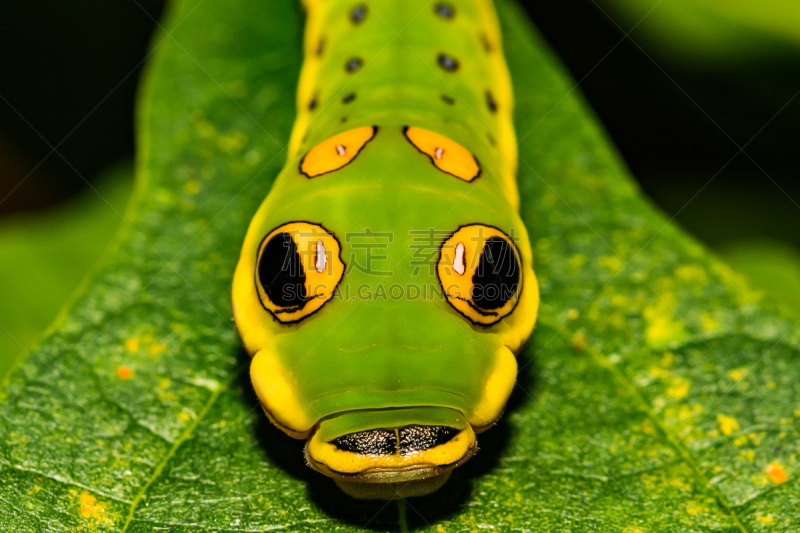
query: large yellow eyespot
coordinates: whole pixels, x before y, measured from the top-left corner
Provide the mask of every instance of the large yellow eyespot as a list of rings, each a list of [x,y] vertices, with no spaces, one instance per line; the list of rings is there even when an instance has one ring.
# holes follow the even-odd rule
[[[416,127],[404,127],[404,134],[409,141],[413,145],[422,153],[428,156],[433,164],[440,170],[463,180],[469,182],[479,177],[481,173],[481,168],[476,158],[467,150],[456,142],[436,133]]]
[[[437,268],[437,273],[444,293],[449,304],[474,323],[486,326],[494,324],[512,312],[518,301],[522,285],[522,273],[519,251],[511,239],[497,228],[479,224],[461,226],[441,246]]]
[[[271,231],[259,245],[255,275],[255,282],[259,298],[263,307],[282,323],[294,323],[304,319],[318,310],[331,298],[343,276],[345,266],[340,255],[341,251],[340,244],[333,234],[320,225],[304,222],[290,222]]]
[[[309,151],[303,158],[299,167],[300,171],[308,177],[312,178],[338,170],[352,162],[364,147],[377,133],[378,128],[374,126],[366,126],[340,133],[320,143]]]

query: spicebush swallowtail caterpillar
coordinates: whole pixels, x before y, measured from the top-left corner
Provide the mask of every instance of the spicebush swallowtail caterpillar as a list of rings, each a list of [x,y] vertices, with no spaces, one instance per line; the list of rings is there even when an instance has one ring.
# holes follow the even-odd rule
[[[540,301],[527,234],[518,212],[516,140],[512,122],[512,90],[502,51],[499,26],[491,0],[306,0],[305,58],[299,82],[296,121],[290,138],[287,163],[249,226],[234,278],[233,305],[236,324],[251,359],[251,379],[266,415],[287,435],[306,440],[305,456],[309,466],[330,477],[347,493],[360,498],[393,498],[428,494],[443,485],[452,469],[467,461],[477,450],[476,434],[491,427],[499,418],[516,380],[516,355],[532,331]]]

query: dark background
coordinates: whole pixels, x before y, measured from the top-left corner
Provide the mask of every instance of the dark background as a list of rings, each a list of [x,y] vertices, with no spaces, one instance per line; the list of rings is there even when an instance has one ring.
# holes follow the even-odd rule
[[[800,46],[787,46],[779,52],[724,62],[690,63],[649,48],[636,29],[626,38],[627,27],[590,0],[530,1],[526,7],[533,20],[566,65],[647,194],[687,229],[715,248],[743,239],[777,239],[800,249],[800,184],[797,179],[800,127],[800,98],[790,101],[800,87]],[[2,2],[0,13],[0,222],[14,212],[43,210],[78,194],[107,167],[134,154],[133,109],[141,68],[147,57],[149,40],[164,5],[160,0],[84,0],[80,2],[41,0],[37,2]]]

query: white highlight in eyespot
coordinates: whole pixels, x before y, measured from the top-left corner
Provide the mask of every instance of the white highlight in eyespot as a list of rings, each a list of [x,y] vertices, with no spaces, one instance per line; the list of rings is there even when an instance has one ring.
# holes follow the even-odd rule
[[[435,157],[437,160],[441,160],[443,156],[444,152],[444,149],[440,147],[437,147],[434,152]]]
[[[317,272],[321,273],[325,270],[327,262],[326,252],[324,244],[322,240],[318,240],[316,243],[315,264],[315,268]]]
[[[459,243],[456,247],[454,262],[454,269],[459,275],[463,275],[466,271],[465,258],[465,247],[463,243]]]
[[[337,153],[339,156],[343,156],[346,154],[346,150],[345,146],[341,145],[337,145],[336,148]]]

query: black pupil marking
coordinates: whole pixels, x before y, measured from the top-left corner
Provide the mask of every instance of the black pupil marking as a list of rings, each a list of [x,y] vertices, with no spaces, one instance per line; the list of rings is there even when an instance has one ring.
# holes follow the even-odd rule
[[[494,236],[487,239],[484,245],[478,266],[472,278],[473,287],[472,298],[474,305],[483,310],[493,310],[501,308],[516,294],[520,276],[520,267],[517,261],[515,253],[511,244],[501,237]]]
[[[338,449],[353,453],[367,455],[377,455],[408,454],[427,450],[448,442],[461,431],[452,427],[440,426],[421,426],[415,425],[399,429],[399,443],[394,430],[379,429],[356,432],[339,437],[330,441]]]
[[[344,104],[348,104],[355,100],[356,99],[356,95],[355,93],[351,93],[342,98],[342,103]]]
[[[362,66],[362,60],[359,58],[352,58],[347,62],[345,67],[348,72],[353,72],[358,69]]]
[[[312,97],[308,105],[308,109],[310,110],[314,110],[317,106],[318,103],[317,98],[315,95],[314,97]]]
[[[446,95],[441,95],[441,97],[442,101],[443,101],[449,105],[454,105],[455,101],[454,99]]]
[[[491,92],[487,90],[486,93],[486,102],[489,109],[494,114],[497,110],[497,105]]]
[[[410,426],[400,430],[400,436],[399,449],[401,454],[406,454],[430,449],[450,441],[461,431],[452,427],[440,426]]]
[[[330,441],[335,447],[341,450],[357,454],[374,455],[390,455],[396,453],[397,447],[397,439],[394,431],[382,429],[376,429],[374,430],[362,431],[349,434],[337,438]]]
[[[353,23],[357,24],[361,22],[365,17],[367,12],[366,10],[366,6],[362,5],[359,5],[352,10],[351,15],[351,19]]]
[[[457,60],[445,54],[439,54],[438,59],[438,64],[444,69],[448,71],[455,71],[458,69],[459,65]]]
[[[301,263],[301,259],[294,241],[289,233],[281,232],[270,239],[262,251],[257,270],[258,278],[269,300],[276,305],[282,307],[295,307],[302,308],[308,300],[305,288],[306,275]]]
[[[442,3],[436,4],[436,13],[440,16],[447,19],[451,19],[454,15],[454,9],[448,4]]]

